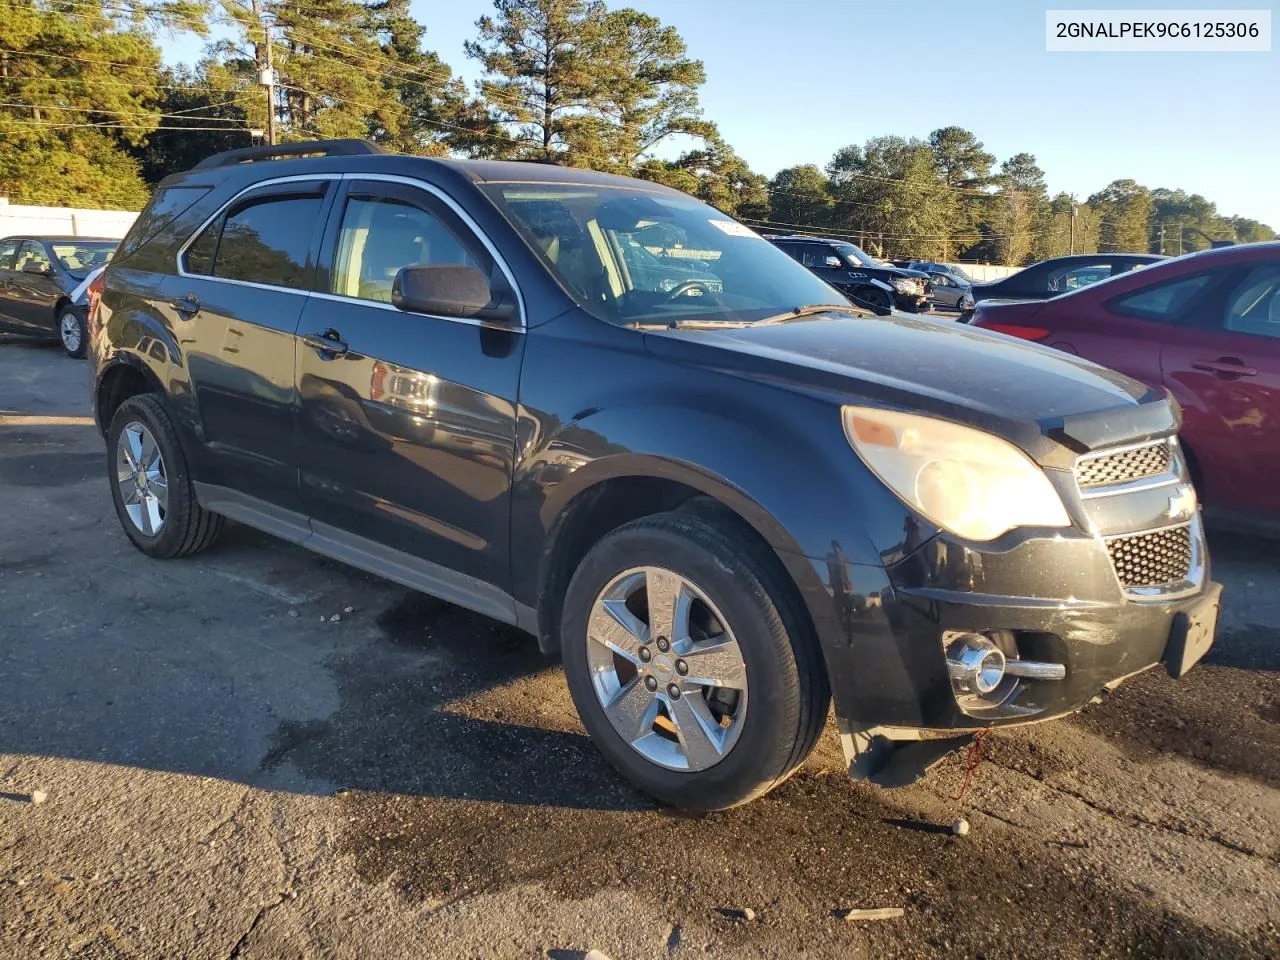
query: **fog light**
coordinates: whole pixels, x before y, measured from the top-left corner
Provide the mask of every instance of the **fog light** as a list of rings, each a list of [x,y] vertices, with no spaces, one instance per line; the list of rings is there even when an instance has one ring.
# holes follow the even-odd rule
[[[995,691],[1004,677],[1006,669],[1006,659],[1004,654],[989,638],[976,634],[963,634],[950,644],[947,650],[948,671],[956,694],[985,696]]]

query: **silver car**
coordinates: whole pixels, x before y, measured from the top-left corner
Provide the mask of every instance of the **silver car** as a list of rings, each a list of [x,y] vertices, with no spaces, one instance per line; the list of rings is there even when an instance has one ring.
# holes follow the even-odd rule
[[[935,305],[959,310],[963,308],[963,302],[970,293],[971,287],[970,283],[952,273],[933,271],[929,271],[932,288],[930,292],[930,297]]]

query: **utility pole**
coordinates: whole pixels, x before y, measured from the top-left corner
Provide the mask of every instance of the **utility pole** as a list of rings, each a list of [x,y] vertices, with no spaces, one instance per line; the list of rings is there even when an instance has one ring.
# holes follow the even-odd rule
[[[1178,256],[1181,256],[1183,252],[1183,234],[1181,221],[1179,219],[1177,226]]]
[[[1164,254],[1165,236],[1165,224],[1162,220],[1159,225],[1159,243],[1158,252],[1162,255]]]
[[[271,25],[266,18],[266,11],[261,9],[259,0],[251,0],[252,10],[262,29],[264,38],[265,54],[259,49],[255,50],[255,62],[259,68],[259,84],[267,90],[267,145],[276,145],[275,86],[275,75],[273,61],[273,48],[271,32]]]
[[[1069,254],[1074,255],[1075,233],[1075,226],[1078,209],[1073,197],[1070,208],[1069,227]]]

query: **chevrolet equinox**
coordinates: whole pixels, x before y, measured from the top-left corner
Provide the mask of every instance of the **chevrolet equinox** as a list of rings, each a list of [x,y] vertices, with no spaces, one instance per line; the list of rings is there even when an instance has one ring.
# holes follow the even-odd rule
[[[657,184],[548,164],[391,156],[356,140],[221,153],[163,182],[89,296],[94,414],[107,442],[110,491],[125,534],[147,556],[172,559],[210,547],[229,518],[527,631],[547,654],[559,653],[582,723],[608,759],[639,787],[675,806],[716,810],[753,799],[780,783],[805,759],[824,725],[831,697],[851,775],[887,785],[909,782],[981,730],[1073,713],[1129,675],[1158,664],[1180,677],[1212,643],[1220,595],[1209,570],[1197,501],[1176,437],[1181,413],[1169,396],[1093,364],[996,333],[926,319],[872,316],[746,226],[684,194]]]

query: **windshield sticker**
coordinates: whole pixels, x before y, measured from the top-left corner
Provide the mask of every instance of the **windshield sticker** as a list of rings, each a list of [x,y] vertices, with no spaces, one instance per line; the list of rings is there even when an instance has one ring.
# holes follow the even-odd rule
[[[727,235],[732,236],[754,238],[759,238],[758,234],[750,228],[745,225],[735,221],[715,219],[708,219],[709,223]]]

